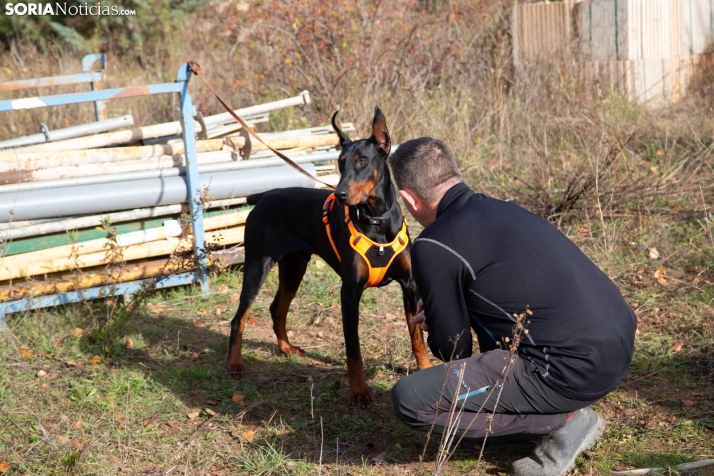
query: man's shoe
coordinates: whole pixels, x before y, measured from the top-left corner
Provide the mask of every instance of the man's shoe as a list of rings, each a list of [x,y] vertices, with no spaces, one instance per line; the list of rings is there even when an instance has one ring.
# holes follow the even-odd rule
[[[577,411],[563,427],[548,436],[544,436],[536,447],[534,452],[531,456],[515,461],[512,465],[511,476],[563,476],[574,466],[577,456],[583,451],[589,448],[601,437],[605,427],[605,420],[588,407]]]

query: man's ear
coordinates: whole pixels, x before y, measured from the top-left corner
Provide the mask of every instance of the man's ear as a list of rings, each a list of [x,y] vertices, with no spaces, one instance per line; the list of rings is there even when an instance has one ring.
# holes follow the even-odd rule
[[[337,133],[340,147],[347,143],[351,142],[351,140],[339,127],[336,122],[336,117],[340,111],[335,111],[332,117],[331,121],[334,131]]]
[[[418,210],[419,206],[418,198],[416,198],[412,192],[408,190],[404,189],[405,190],[398,190],[404,202],[406,202],[412,210]]]
[[[377,147],[384,155],[388,156],[391,149],[391,141],[387,127],[385,117],[379,107],[375,107],[372,129],[372,139],[375,143]]]

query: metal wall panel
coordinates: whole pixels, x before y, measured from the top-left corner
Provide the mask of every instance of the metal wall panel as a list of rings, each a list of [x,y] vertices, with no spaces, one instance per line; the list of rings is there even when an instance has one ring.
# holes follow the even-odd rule
[[[679,101],[686,95],[691,80],[702,76],[704,65],[713,62],[714,44],[714,0],[577,0],[553,3],[546,2],[517,5],[512,14],[512,29],[514,37],[514,62],[519,67],[528,63],[562,61],[574,53],[579,54],[580,76],[587,81],[598,81],[602,87],[610,87],[628,100],[642,102],[652,107]]]

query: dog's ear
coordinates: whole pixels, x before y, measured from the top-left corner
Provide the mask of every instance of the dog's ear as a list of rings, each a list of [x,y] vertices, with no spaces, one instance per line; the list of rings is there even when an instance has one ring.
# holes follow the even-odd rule
[[[341,130],[337,124],[335,119],[339,112],[340,111],[335,111],[332,117],[331,122],[334,129],[338,136],[339,140],[340,147],[347,143],[351,142],[350,138]]]
[[[391,139],[386,124],[386,120],[381,110],[377,107],[375,107],[372,129],[372,139],[375,143],[378,149],[385,155],[389,155],[391,148]]]

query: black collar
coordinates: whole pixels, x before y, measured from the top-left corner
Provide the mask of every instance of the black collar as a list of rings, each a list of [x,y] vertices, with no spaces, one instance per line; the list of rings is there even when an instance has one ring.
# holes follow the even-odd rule
[[[378,217],[374,217],[367,214],[363,211],[356,207],[356,215],[357,219],[371,225],[381,225],[390,218],[393,209],[397,206],[396,193],[392,184],[391,187],[391,203],[385,214]]]

